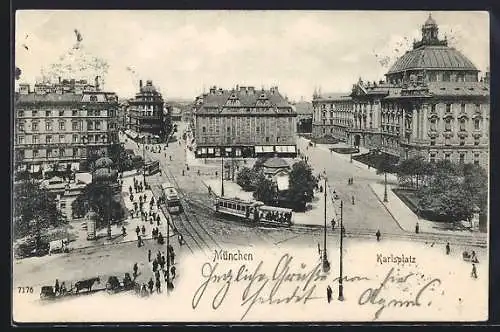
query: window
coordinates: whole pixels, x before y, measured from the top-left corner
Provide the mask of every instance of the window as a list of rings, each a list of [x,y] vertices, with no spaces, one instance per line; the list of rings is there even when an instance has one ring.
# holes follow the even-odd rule
[[[330,119],[330,125],[333,125],[333,119]]]
[[[99,130],[101,129],[101,125],[100,121],[95,121],[95,130]]]
[[[33,149],[33,158],[37,158],[39,155],[39,151],[35,149],[34,151]]]
[[[460,131],[466,131],[466,120],[462,118],[459,123],[460,125]]]
[[[38,144],[39,142],[39,137],[37,135],[33,135],[32,140],[33,144]]]
[[[451,142],[450,138],[446,137],[445,140],[445,145],[449,146],[450,144],[451,146]]]
[[[59,116],[64,116],[64,110],[59,110]]]
[[[461,104],[461,113],[465,113],[466,111],[466,105],[465,104]]]
[[[78,110],[72,110],[72,116],[77,116],[78,114]]]
[[[46,113],[46,117],[50,117],[52,114],[53,113],[49,110],[44,113]]]
[[[23,160],[25,157],[25,150],[19,150],[18,153],[18,158],[19,160]]]
[[[459,142],[460,146],[464,146],[465,144],[465,138],[461,137],[460,140],[460,144]]]
[[[51,121],[47,121],[45,124],[45,130],[48,131],[52,131],[52,123]]]
[[[475,153],[474,156],[474,163],[475,165],[479,165],[479,153]]]
[[[449,113],[451,112],[451,104],[446,104],[446,112]]]
[[[479,104],[475,104],[475,111],[476,113],[480,113],[481,111],[481,105]]]
[[[269,136],[268,138],[267,136],[265,140],[266,142],[267,144],[270,140]]]
[[[480,139],[478,138],[474,138],[474,145],[476,146],[480,144]]]
[[[280,142],[280,137],[276,137],[277,144],[278,143]]]
[[[259,133],[260,132],[260,128],[258,125],[256,128],[256,132]],[[218,134],[218,128],[217,126],[216,131]]]
[[[326,133],[326,129],[324,127],[322,131],[323,133],[324,135]]]
[[[202,132],[205,133],[206,133],[206,128],[204,125],[202,128]]]
[[[326,117],[326,113],[324,110],[322,113],[322,117]]]
[[[32,116],[35,117],[39,116],[38,115],[38,111],[37,110],[33,110],[32,112]]]
[[[79,153],[78,148],[73,148],[72,152],[72,156],[78,156],[78,151]]]
[[[91,121],[87,121],[87,130],[93,130],[93,122]]]
[[[450,153],[445,153],[445,160],[450,161],[451,155]]]
[[[450,130],[451,132],[451,119],[449,118],[448,117],[445,121],[445,131],[449,132]]]
[[[465,159],[465,153],[460,153],[459,158],[459,163],[462,164],[464,163]]]
[[[60,148],[59,151],[59,155],[60,157],[64,157],[65,153],[65,149],[64,148]]]
[[[51,135],[47,135],[46,138],[46,143],[48,144],[52,143],[52,136]]]
[[[50,157],[48,158],[52,157],[52,149],[47,149],[46,152],[47,157]]]
[[[78,141],[78,135],[74,134],[72,137],[72,141],[73,143],[77,143]]]
[[[87,110],[87,116],[93,116],[94,112],[93,110]]]
[[[24,117],[24,111],[23,110],[19,110],[18,112],[18,116],[20,117]]]
[[[100,116],[100,110],[95,110],[94,113],[95,116]]]
[[[228,126],[227,128],[227,132],[230,132],[231,131],[231,127]]]
[[[79,129],[78,126],[78,122],[72,122],[72,129],[73,131],[77,131]]]
[[[436,104],[432,104],[431,107],[431,112],[434,113],[436,112]]]
[[[474,122],[474,130],[480,130],[480,119],[475,119]]]
[[[65,131],[65,122],[61,122],[63,121],[59,122],[59,130],[61,131]]]
[[[25,143],[25,139],[24,135],[19,135],[18,138],[18,144],[23,144]]]
[[[32,131],[34,132],[38,131],[38,122],[33,122],[32,125]]]
[[[330,111],[329,114],[330,114],[330,118],[333,118],[333,111]]]
[[[433,163],[435,162],[436,154],[437,153],[431,153],[430,156],[430,162]]]
[[[59,143],[65,143],[65,135],[59,135]]]
[[[22,121],[18,123],[18,130],[20,131],[24,131],[25,129],[25,125],[24,121]]]
[[[436,131],[437,121],[438,120],[434,118],[432,119],[431,119],[430,123],[430,127],[431,131]]]

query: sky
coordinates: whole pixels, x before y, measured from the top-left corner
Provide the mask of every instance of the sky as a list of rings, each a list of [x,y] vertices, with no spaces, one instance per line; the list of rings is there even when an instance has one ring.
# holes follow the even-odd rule
[[[15,63],[23,71],[19,83],[33,83],[43,77],[74,76],[93,80],[96,75],[101,76],[105,90],[117,92],[120,98],[131,98],[138,90],[140,80],[152,80],[166,99],[178,98],[191,99],[214,86],[230,89],[236,85],[262,87],[278,86],[281,93],[292,100],[310,100],[315,89],[325,92],[348,92],[359,77],[371,81],[383,79],[391,64],[410,47],[414,39],[420,39],[420,29],[430,13],[423,11],[176,11],[71,10],[31,10],[16,12]],[[449,44],[462,52],[483,72],[489,69],[489,17],[487,12],[445,12],[433,11],[432,16],[439,26],[439,38],[448,37]],[[82,72],[76,68],[87,68]]]

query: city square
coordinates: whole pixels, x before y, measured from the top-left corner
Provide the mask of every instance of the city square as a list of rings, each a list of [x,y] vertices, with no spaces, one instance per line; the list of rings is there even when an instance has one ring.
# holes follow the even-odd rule
[[[284,74],[263,72],[260,82],[246,69],[233,69],[224,75],[201,71],[200,79],[188,68],[175,68],[179,83],[148,67],[149,54],[132,66],[99,48],[82,27],[68,33],[49,26],[75,16],[54,15],[36,38],[33,23],[38,14],[20,13],[16,44],[19,49],[14,109],[14,133],[13,304],[15,321],[45,322],[148,321],[156,322],[195,321],[433,321],[448,320],[475,321],[487,319],[488,283],[488,206],[490,79],[487,50],[470,47],[469,35],[456,37],[448,31],[462,26],[444,13],[407,12],[416,26],[406,26],[415,34],[393,42],[398,51],[376,51],[371,60],[380,66],[377,72],[360,73],[352,66],[349,83],[337,84],[338,78],[313,78],[294,86]],[[35,65],[36,49],[53,34],[64,34],[69,50]],[[263,295],[276,279],[282,257],[290,258],[290,279],[276,284],[267,298],[248,297],[248,288],[262,281]],[[232,36],[221,24],[215,32],[220,39],[237,46],[238,27]],[[484,14],[464,13],[483,34]],[[271,316],[268,305],[289,305],[292,310]],[[300,22],[326,17],[327,13],[308,13],[304,17],[294,16]],[[212,307],[225,281],[228,288],[218,308]],[[220,277],[207,277],[205,268],[219,269]],[[192,30],[181,28],[181,38],[195,38]],[[359,45],[351,48],[361,54],[372,51]],[[244,20],[270,19],[256,14]],[[237,17],[236,13],[220,19],[229,22]],[[86,13],[79,22],[96,19]],[[328,84],[337,92],[323,93]],[[80,306],[92,307],[82,316]],[[205,289],[202,282],[205,276],[210,283]]]

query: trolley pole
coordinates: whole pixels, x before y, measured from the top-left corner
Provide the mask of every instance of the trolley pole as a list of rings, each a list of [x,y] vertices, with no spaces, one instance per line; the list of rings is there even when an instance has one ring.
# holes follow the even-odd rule
[[[224,182],[223,184],[224,178],[224,152],[225,151],[221,150],[221,197],[224,197]]]
[[[146,187],[146,183],[145,172],[146,168],[145,151],[145,135],[143,135],[142,139],[142,143],[143,161],[143,180],[144,188]]]
[[[167,269],[166,275],[167,281],[167,289],[168,289],[170,282],[170,249],[169,251],[170,245],[170,218],[167,217],[167,263],[166,261]]]
[[[339,279],[339,294],[338,298],[339,302],[344,300],[343,291],[343,280],[342,282],[343,274],[343,201],[341,201],[340,204],[340,250]]]
[[[327,198],[327,180],[325,175],[324,197],[324,235],[323,256],[323,270],[324,272],[328,272],[330,268],[329,263],[327,257],[326,243],[327,243],[326,239],[327,225],[327,212],[326,208]]]

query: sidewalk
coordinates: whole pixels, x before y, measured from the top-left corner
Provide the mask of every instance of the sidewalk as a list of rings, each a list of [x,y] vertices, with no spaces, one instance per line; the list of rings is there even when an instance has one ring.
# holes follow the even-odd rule
[[[473,237],[475,233],[468,230],[451,230],[443,229],[443,223],[435,222],[420,218],[402,201],[399,198],[392,190],[395,186],[387,185],[387,194],[388,202],[383,202],[384,190],[384,185],[380,183],[373,183],[369,186],[379,200],[393,217],[402,229],[408,232],[414,233],[416,225],[418,221],[420,233],[427,233],[449,235],[469,236]]]

